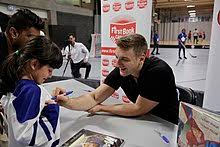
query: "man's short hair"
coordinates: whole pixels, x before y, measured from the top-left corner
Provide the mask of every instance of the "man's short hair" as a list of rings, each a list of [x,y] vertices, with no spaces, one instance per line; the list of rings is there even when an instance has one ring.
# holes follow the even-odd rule
[[[142,53],[146,54],[148,47],[147,43],[145,39],[142,35],[138,34],[131,34],[120,38],[119,39],[116,43],[118,47],[124,50],[126,50],[133,49],[136,56],[138,56],[142,54]]]
[[[70,36],[73,36],[75,39],[75,34],[73,33],[69,33],[67,37],[68,40]]]
[[[34,13],[28,9],[18,9],[16,13],[12,15],[8,23],[8,25],[6,29],[6,31],[9,31],[10,28],[13,27],[17,30],[19,31],[22,30],[33,27],[39,30],[45,29],[44,28],[44,21],[38,16]]]

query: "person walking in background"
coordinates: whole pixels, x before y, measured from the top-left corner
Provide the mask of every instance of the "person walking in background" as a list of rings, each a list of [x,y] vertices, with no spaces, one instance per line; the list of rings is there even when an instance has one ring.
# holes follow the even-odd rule
[[[179,105],[177,96],[174,73],[171,68],[167,63],[160,59],[154,56],[146,57],[146,54],[148,47],[146,40],[142,35],[138,34],[130,34],[130,35],[119,38],[117,42],[117,46],[115,52],[116,59],[116,63],[117,67],[109,74],[101,85],[93,91],[78,97],[71,99],[65,96],[59,95],[66,91],[59,88],[57,88],[56,93],[57,97],[56,101],[61,105],[65,107],[70,109],[75,110],[87,111],[91,113],[102,112],[106,112],[122,116],[136,116],[143,115],[149,112],[157,116],[176,124],[178,123],[178,105]],[[109,105],[100,104],[110,97],[120,86],[123,89],[126,95],[133,103],[125,103]]]
[[[179,49],[178,53],[179,59],[182,59],[180,53],[181,55],[181,50],[182,48],[183,52],[184,59],[187,59],[185,55],[185,47],[184,47],[187,37],[186,32],[185,34],[186,30],[183,28],[180,34],[179,33],[177,40],[178,38],[178,43]]]
[[[203,35],[202,32],[199,32],[199,38],[198,36],[199,40],[199,44],[201,44],[203,39]]]
[[[196,27],[193,33],[193,42],[194,44],[198,44],[198,39],[199,33]]]
[[[59,144],[60,134],[59,107],[51,98],[52,97],[44,87],[40,85],[48,78],[52,75],[53,69],[58,68],[62,66],[63,59],[60,48],[55,44],[49,40],[45,37],[39,36],[28,42],[24,47],[9,55],[5,62],[3,64],[2,73],[3,95],[2,99],[2,104],[8,120],[9,147],[39,146],[43,147],[56,146]]]
[[[82,43],[74,41],[77,39],[73,33],[68,35],[68,43],[69,43],[65,48],[66,59],[70,59],[71,67],[72,74],[74,78],[80,78],[81,76],[80,72],[80,68],[86,67],[85,79],[86,79],[90,76],[89,75],[91,69],[91,65],[88,61],[89,57],[89,52],[88,50]]]
[[[206,40],[205,42],[206,36],[206,35],[204,31],[203,30],[202,37],[202,45],[203,43],[202,48],[205,48]]]
[[[155,31],[153,38],[154,46],[153,51],[151,53],[153,56],[154,54],[155,49],[156,51],[157,56],[159,53],[160,55],[159,50],[159,36],[157,31]]]
[[[191,38],[192,40],[192,34],[191,29],[188,34],[187,40],[189,44],[190,43],[192,42]]]
[[[204,31],[203,30],[202,37],[202,41],[204,42],[206,38],[206,35]]]

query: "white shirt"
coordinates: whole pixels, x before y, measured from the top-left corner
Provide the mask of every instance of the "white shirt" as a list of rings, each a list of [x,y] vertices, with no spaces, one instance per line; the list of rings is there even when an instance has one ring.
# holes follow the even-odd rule
[[[199,33],[198,30],[196,30],[193,32],[193,36],[198,36]]]
[[[68,58],[68,55],[71,55],[71,60],[72,58],[73,63],[78,63],[83,60],[85,61],[83,62],[88,62],[89,55],[89,51],[88,50],[82,43],[76,42],[75,42],[74,46],[70,45],[66,46],[65,49],[66,58]],[[70,46],[70,50],[69,48]]]
[[[32,141],[34,141],[33,145],[36,147],[50,147],[55,141],[59,140],[60,136],[60,127],[59,114],[55,113],[54,112],[55,105],[48,106],[45,108],[45,101],[51,98],[51,96],[46,89],[42,86],[38,84],[38,88],[39,93],[24,92],[31,86],[27,85],[17,94],[8,93],[2,97],[2,104],[7,115],[7,119],[9,124],[8,128],[9,138],[9,147],[28,147]],[[53,124],[57,118],[57,124],[55,128]],[[22,123],[20,119],[19,119],[21,115],[22,113]],[[31,106],[37,106],[36,109]],[[43,117],[42,112],[44,112],[44,116]],[[36,131],[36,135],[35,133],[34,129]],[[18,95],[19,97],[14,96]],[[27,104],[29,107],[26,107]],[[37,86],[33,87],[36,88]],[[26,97],[29,96],[31,97]]]

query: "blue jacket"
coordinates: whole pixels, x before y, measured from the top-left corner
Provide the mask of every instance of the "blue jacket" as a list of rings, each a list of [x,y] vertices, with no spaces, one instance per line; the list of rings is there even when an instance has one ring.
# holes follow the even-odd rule
[[[179,34],[177,39],[178,39],[179,44],[181,43],[179,42],[185,43],[187,37],[186,33],[183,33],[183,32]]]
[[[159,35],[158,34],[154,34],[153,39],[154,42],[158,42],[159,40]]]

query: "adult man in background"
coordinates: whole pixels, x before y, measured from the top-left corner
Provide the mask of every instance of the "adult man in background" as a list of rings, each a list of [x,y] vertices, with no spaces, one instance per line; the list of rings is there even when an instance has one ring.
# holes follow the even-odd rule
[[[185,54],[185,44],[187,37],[186,32],[185,34],[186,30],[184,29],[183,28],[180,34],[179,34],[177,38],[178,40],[179,52],[178,53],[179,59],[183,59],[182,58],[180,54],[181,54],[181,50],[182,48],[183,52],[184,59],[188,59],[187,58]]]
[[[173,72],[170,66],[162,60],[158,58],[153,56],[149,58],[145,56],[148,48],[145,38],[141,35],[137,34],[132,34],[121,38],[117,42],[117,46],[115,52],[117,60],[117,66],[106,78],[103,84],[101,84],[98,88],[91,92],[76,98],[70,99],[66,96],[60,95],[57,95],[66,92],[64,90],[57,88],[56,91],[57,98],[56,101],[63,106],[70,109],[75,110],[89,111],[90,113],[101,112],[101,111],[123,116],[137,116],[142,115],[149,112],[164,119],[176,124],[178,123],[178,102],[176,90],[175,80]],[[125,103],[114,105],[102,105],[101,103],[111,96],[120,86],[124,91],[127,96],[132,103]]]
[[[1,82],[1,76],[2,64],[8,55],[14,52],[25,45],[27,42],[35,37],[40,35],[40,30],[44,29],[44,23],[41,18],[29,10],[27,9],[20,9],[14,14],[13,14],[9,20],[7,27],[5,32],[0,32],[0,98],[2,97]],[[2,131],[1,128],[0,126],[0,131]],[[0,118],[1,120],[1,116]]]
[[[26,42],[32,39],[36,36],[39,36],[40,34],[40,30],[44,29],[44,23],[41,18],[29,10],[27,9],[21,9],[11,16],[11,17],[6,28],[6,32],[4,32],[0,33],[0,52],[1,50],[0,59],[0,68],[1,66],[1,65],[7,56],[8,55],[13,52],[22,47],[26,44]]]
[[[86,80],[89,76],[90,71],[91,69],[91,65],[88,61],[89,57],[89,52],[87,48],[81,43],[80,42],[76,42],[76,38],[74,34],[73,33],[68,35],[68,44],[65,48],[65,52],[67,60],[70,60],[72,76],[75,78],[80,78],[81,76],[80,72],[80,68],[81,68],[85,67],[86,69],[85,78]]]

